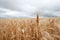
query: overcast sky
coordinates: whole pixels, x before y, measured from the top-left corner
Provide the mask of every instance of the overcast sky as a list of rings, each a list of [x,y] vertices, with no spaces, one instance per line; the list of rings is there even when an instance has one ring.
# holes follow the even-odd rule
[[[37,12],[39,13],[41,17],[60,17],[60,0],[0,0],[0,15],[1,19],[3,17],[34,17]]]

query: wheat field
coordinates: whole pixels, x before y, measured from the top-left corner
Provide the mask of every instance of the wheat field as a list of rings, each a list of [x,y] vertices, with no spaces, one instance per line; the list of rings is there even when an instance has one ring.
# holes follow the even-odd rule
[[[0,19],[0,40],[60,40],[60,18],[39,18],[38,22],[36,18],[13,18],[15,19],[9,18],[11,19]]]

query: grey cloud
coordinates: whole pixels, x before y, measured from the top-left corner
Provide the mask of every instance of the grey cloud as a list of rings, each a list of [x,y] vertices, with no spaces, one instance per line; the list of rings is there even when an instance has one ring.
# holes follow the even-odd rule
[[[0,11],[1,15],[0,13],[0,18],[16,18],[21,17],[19,18],[23,17],[21,18],[25,17],[23,18],[32,17],[30,16],[25,12],[14,11],[7,9],[0,8],[1,12]]]
[[[32,6],[36,8],[42,8],[46,10],[46,9],[53,10],[59,10],[60,8],[60,4],[59,6],[60,1],[58,0],[0,0],[0,6],[3,7],[16,10],[21,10],[21,7],[27,8],[29,4],[31,6]],[[27,7],[23,7],[26,6],[27,3],[28,4]],[[24,10],[24,9],[23,8],[23,10]]]
[[[55,16],[53,17],[58,16],[60,17],[60,3],[59,5],[60,1],[60,0],[0,0],[0,7],[8,9],[13,11],[17,11],[22,12],[18,14],[21,14],[21,13],[27,16],[34,16],[35,14],[34,13],[38,10],[40,10],[40,16],[45,16],[47,17],[50,16],[52,17]],[[3,12],[2,10],[1,14]],[[6,15],[7,15],[7,14],[6,13]],[[11,15],[10,14],[10,16],[11,16]],[[20,15],[20,16],[21,16],[22,15]]]

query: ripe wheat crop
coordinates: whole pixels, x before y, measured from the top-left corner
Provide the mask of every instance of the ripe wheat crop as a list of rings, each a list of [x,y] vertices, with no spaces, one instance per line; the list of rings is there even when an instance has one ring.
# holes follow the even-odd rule
[[[0,40],[60,40],[60,18],[39,18],[38,20],[35,18],[17,18],[19,19],[15,18],[17,19],[0,19]]]

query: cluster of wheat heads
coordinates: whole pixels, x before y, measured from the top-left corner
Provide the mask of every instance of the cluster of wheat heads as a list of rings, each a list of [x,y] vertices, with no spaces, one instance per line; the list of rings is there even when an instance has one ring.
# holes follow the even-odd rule
[[[39,37],[38,39],[38,34],[37,35],[38,31],[36,25],[37,27],[36,22],[34,19],[0,19],[0,39],[3,40],[35,40],[40,39],[40,36]],[[39,34],[40,35],[40,32]]]
[[[44,18],[39,20],[41,21],[39,22],[41,27],[42,37],[43,35],[42,39],[45,40],[60,40],[60,18],[46,18],[48,19]]]
[[[0,40],[60,40],[60,26],[59,28],[60,24],[60,23],[59,19],[60,21],[59,17],[58,19],[54,18],[42,18],[38,19],[38,21],[35,20],[37,19],[33,18],[27,18],[25,19],[0,19]],[[37,23],[39,24],[37,28]]]

